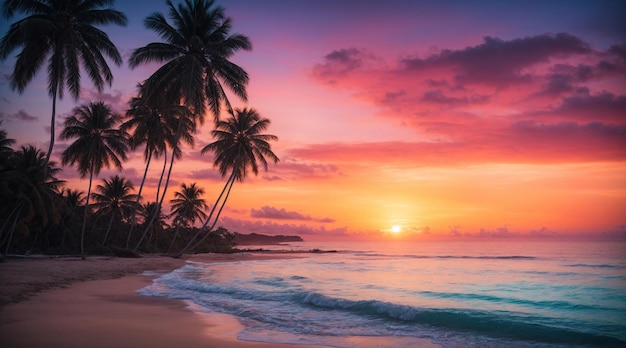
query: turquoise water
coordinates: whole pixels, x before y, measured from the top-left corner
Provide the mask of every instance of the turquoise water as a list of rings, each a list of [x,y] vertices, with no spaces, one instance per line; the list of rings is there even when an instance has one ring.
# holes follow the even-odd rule
[[[277,247],[284,250],[338,250],[334,253],[294,254],[295,258],[214,263],[188,262],[184,267],[156,278],[152,285],[138,291],[142,295],[191,300],[198,311],[227,313],[238,318],[245,328],[238,335],[239,340],[352,347],[355,337],[360,337],[358,346],[367,345],[367,336],[372,338],[372,346],[413,347],[419,339],[425,338],[445,347],[566,347],[577,346],[626,347],[626,243],[513,243],[458,242],[409,244],[391,243],[295,243]]]

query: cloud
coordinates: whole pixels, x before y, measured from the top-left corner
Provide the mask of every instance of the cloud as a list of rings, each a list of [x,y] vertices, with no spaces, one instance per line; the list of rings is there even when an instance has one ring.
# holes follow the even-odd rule
[[[626,228],[619,226],[617,228],[604,231],[592,232],[583,232],[557,231],[544,226],[540,228],[523,231],[514,231],[506,226],[498,227],[494,229],[485,228],[481,228],[477,231],[464,233],[459,231],[459,226],[453,226],[448,234],[448,236],[460,239],[527,239],[550,240],[584,240],[613,241],[626,241]]]
[[[445,50],[425,58],[406,58],[399,60],[404,71],[414,73],[428,70],[432,68],[443,68],[452,70],[454,74],[454,80],[461,84],[468,84],[483,83],[500,87],[505,87],[513,84],[529,82],[532,78],[531,74],[524,70],[540,63],[546,63],[553,57],[563,58],[573,55],[591,53],[591,48],[579,38],[565,33],[561,33],[556,35],[548,34],[511,40],[507,41],[488,36],[484,38],[482,44],[460,50]]]
[[[452,97],[445,95],[443,91],[439,89],[435,90],[431,90],[425,91],[420,100],[421,102],[428,103],[445,105],[449,107],[452,106],[463,105],[488,102],[490,96],[476,94],[467,96],[459,97]]]
[[[322,218],[320,219],[311,217],[310,215],[305,215],[295,211],[288,211],[283,208],[278,209],[278,208],[268,206],[264,206],[259,209],[251,209],[251,217],[258,218],[286,220],[314,221],[326,223],[331,223],[336,221],[330,218]]]
[[[558,116],[562,119],[589,121],[601,121],[619,124],[626,125],[626,96],[622,95],[615,95],[609,92],[605,92],[595,95],[589,95],[586,90],[581,93],[564,98],[559,106],[547,114]]]
[[[191,171],[189,177],[195,179],[206,179],[211,181],[224,182],[227,180],[227,177],[222,177],[218,169],[215,169],[211,168],[213,169],[204,169]]]
[[[323,63],[316,64],[312,69],[312,73],[316,78],[326,80],[330,83],[334,83],[336,78],[339,78],[347,75],[352,71],[364,66],[367,61],[375,59],[373,55],[366,50],[351,47],[335,50],[325,56]]]
[[[263,175],[262,178],[267,181],[279,181],[284,180],[280,177],[275,175],[271,176],[267,175]]]
[[[626,62],[626,43],[622,43],[620,44],[611,46],[608,51],[608,53],[612,55],[621,58],[622,62]]]
[[[104,92],[100,92],[95,89],[87,89],[81,89],[81,94],[79,99],[81,103],[97,102],[101,101],[110,106],[115,112],[120,113],[124,113],[128,108],[127,103],[129,98],[123,94],[121,90],[114,90],[110,93]]]
[[[313,161],[304,161],[291,157],[286,157],[276,165],[272,167],[272,172],[277,174],[267,179],[271,181],[276,181],[288,179],[293,180],[316,178],[323,178],[340,175],[341,174],[337,165],[328,163],[320,163]]]
[[[475,139],[470,138],[460,141],[416,142],[393,141],[361,143],[337,143],[313,144],[288,150],[289,155],[307,160],[377,165],[385,163],[409,166],[441,166],[496,162],[509,163],[560,163],[590,161],[626,161],[626,125],[618,126],[597,122],[582,124],[574,122],[564,122],[548,124],[528,120],[514,123],[492,134],[480,134]]]
[[[279,224],[271,222],[263,222],[258,220],[254,221],[235,219],[225,216],[220,219],[219,225],[233,232],[246,233],[256,233],[270,235],[309,235],[333,237],[334,236],[344,236],[348,235],[346,227],[331,229],[327,229],[323,226],[319,227],[314,227],[303,224],[298,225],[294,224]]]
[[[290,150],[286,153],[302,162],[333,163],[333,164],[391,162],[407,165],[450,165],[493,162],[530,163],[625,160],[626,98],[621,81],[626,74],[626,44],[615,45],[604,51],[598,51],[576,36],[561,32],[506,40],[487,36],[478,44],[460,49],[444,49],[424,57],[408,56],[396,58],[395,64],[359,64],[358,50],[337,50],[313,67],[313,77],[323,84],[336,77],[333,88],[351,90],[357,101],[377,105],[380,117],[392,119],[394,123],[413,129],[416,135],[415,141],[401,141],[311,144]],[[347,66],[348,70],[321,69],[336,60]]]
[[[31,115],[21,108],[18,112],[12,114],[8,114],[4,112],[0,112],[0,119],[7,120],[7,122],[11,122],[13,120],[21,121],[22,122],[34,122],[39,120],[39,117]]]

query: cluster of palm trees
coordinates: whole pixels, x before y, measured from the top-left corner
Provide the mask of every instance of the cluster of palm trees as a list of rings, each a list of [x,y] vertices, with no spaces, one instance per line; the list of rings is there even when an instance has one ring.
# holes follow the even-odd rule
[[[226,95],[225,86],[242,100],[247,101],[248,73],[228,59],[237,51],[252,49],[247,36],[231,33],[231,21],[213,0],[186,0],[178,6],[167,0],[171,24],[162,13],[155,13],[145,18],[144,25],[161,36],[163,42],[154,42],[133,51],[129,61],[131,69],[146,63],[162,63],[161,67],[138,85],[137,96],[131,100],[126,115],[117,114],[105,102],[92,102],[76,107],[65,121],[59,139],[72,142],[62,153],[61,164],[75,166],[82,177],[90,177],[86,196],[79,192],[63,189],[63,182],[54,177],[61,171],[50,158],[55,138],[55,100],[62,97],[66,86],[76,101],[80,93],[80,70],[86,71],[98,90],[114,79],[102,53],[121,65],[120,54],[107,35],[95,26],[110,23],[124,25],[127,17],[109,6],[114,1],[100,0],[6,0],[3,5],[3,14],[10,19],[18,12],[26,16],[14,23],[0,42],[0,58],[5,60],[12,51],[21,48],[10,81],[13,88],[21,93],[47,60],[49,93],[53,100],[50,146],[46,154],[32,147],[22,147],[18,152],[10,148],[13,142],[4,131],[0,131],[0,199],[4,202],[0,208],[0,247],[10,250],[14,236],[28,236],[34,227],[36,236],[46,236],[47,242],[64,248],[69,240],[84,258],[86,240],[88,249],[113,243],[120,248],[137,250],[153,248],[172,251],[180,244],[177,254],[198,250],[210,239],[229,242],[225,230],[215,227],[235,181],[243,181],[250,170],[256,175],[260,165],[267,170],[268,161],[276,163],[279,158],[272,152],[269,142],[278,138],[262,133],[270,123],[251,108],[233,108]],[[193,145],[197,126],[204,124],[206,112],[211,112],[215,127],[211,134],[216,140],[203,148],[202,153],[212,152],[221,175],[229,178],[211,210],[201,196],[205,191],[194,183],[182,186],[171,201],[171,215],[167,216],[162,211],[174,162],[183,156],[182,143]],[[103,168],[121,168],[129,152],[143,147],[146,166],[137,194],[132,183],[118,175],[105,180],[92,191],[93,181]],[[155,200],[141,204],[143,188],[151,161],[162,157],[163,165]],[[93,232],[102,220],[107,220],[97,243]],[[166,229],[168,241],[155,248],[155,241]],[[219,118],[222,107],[228,111],[227,119]],[[168,216],[173,218],[172,228],[165,228]],[[194,224],[203,220],[202,227],[194,228]],[[80,239],[75,231],[80,224]]]

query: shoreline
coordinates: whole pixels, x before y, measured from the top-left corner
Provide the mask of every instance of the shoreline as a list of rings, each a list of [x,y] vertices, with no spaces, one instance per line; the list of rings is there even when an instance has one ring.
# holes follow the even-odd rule
[[[139,274],[147,270],[171,271],[182,266],[187,262],[184,258],[177,259],[153,255],[148,255],[140,258],[126,258],[103,256],[89,256],[83,261],[80,257],[66,256],[42,256],[22,258],[9,258],[0,263],[0,290],[0,310],[7,305],[24,302],[42,292],[53,289],[66,287],[72,284],[85,281],[115,279],[128,275]]]
[[[165,347],[181,346],[194,347],[204,346],[245,348],[256,347],[311,347],[304,345],[274,344],[243,341],[237,339],[236,334],[242,328],[237,319],[224,314],[203,314],[194,312],[186,301],[138,295],[135,291],[151,284],[156,275],[142,275],[146,271],[166,273],[183,266],[187,260],[194,260],[194,256],[179,259],[150,255],[140,258],[89,257],[84,261],[71,257],[49,258],[9,259],[0,264],[0,341],[11,347],[111,347],[138,346]],[[234,255],[206,254],[198,257],[198,261],[210,262],[240,261],[271,258],[271,254],[261,256],[245,254]]]
[[[236,253],[232,254],[198,254],[179,259],[163,256],[148,255],[141,258],[90,257],[85,261],[72,257],[9,259],[0,265],[0,342],[11,347],[132,347],[136,346],[167,347],[181,346],[190,347],[280,348],[289,347],[317,348],[322,347],[303,344],[281,344],[245,341],[237,339],[237,334],[243,327],[237,318],[226,314],[193,311],[193,305],[189,301],[139,295],[136,291],[152,283],[154,277],[181,267],[188,261],[210,262],[231,262],[290,258],[299,257],[293,253],[288,254],[280,253]],[[384,338],[346,337],[346,342],[365,347],[379,346],[376,342],[383,343]],[[422,347],[439,347],[425,338]],[[156,272],[144,275],[146,271]]]

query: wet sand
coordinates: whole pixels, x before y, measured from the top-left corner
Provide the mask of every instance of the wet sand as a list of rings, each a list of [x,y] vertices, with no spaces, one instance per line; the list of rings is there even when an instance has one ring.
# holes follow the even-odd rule
[[[229,347],[311,347],[304,345],[276,344],[250,342],[237,340],[236,335],[242,327],[236,318],[221,314],[200,314],[192,311],[185,301],[139,296],[135,291],[150,284],[154,276],[141,275],[144,271],[167,272],[182,266],[187,260],[155,256],[149,256],[137,259],[92,257],[84,261],[74,258],[10,259],[0,264],[0,342],[7,347]],[[243,253],[227,255],[201,255],[202,262],[253,260],[263,258],[285,257],[285,255],[258,255]],[[424,340],[424,347],[436,346]],[[360,346],[357,339],[354,346]]]

